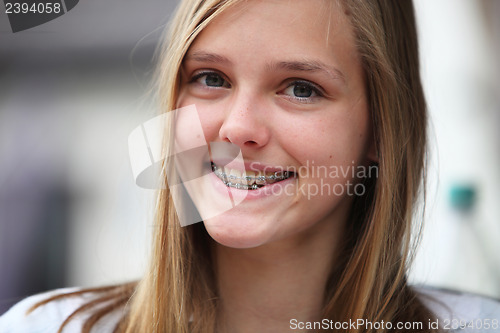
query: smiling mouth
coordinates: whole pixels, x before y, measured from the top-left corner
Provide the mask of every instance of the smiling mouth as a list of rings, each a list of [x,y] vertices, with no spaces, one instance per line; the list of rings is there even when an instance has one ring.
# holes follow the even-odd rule
[[[286,171],[267,172],[261,171],[242,171],[235,169],[225,169],[216,165],[215,163],[211,162],[212,172],[228,187],[245,190],[256,190],[262,187],[282,181],[295,176],[294,172]]]

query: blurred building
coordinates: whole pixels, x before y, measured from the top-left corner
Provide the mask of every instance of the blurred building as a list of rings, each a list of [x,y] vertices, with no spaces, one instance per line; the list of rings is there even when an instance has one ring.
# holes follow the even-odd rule
[[[41,291],[72,285],[91,286],[114,283],[137,278],[146,264],[152,212],[151,192],[136,187],[131,173],[127,144],[128,134],[142,122],[151,118],[157,111],[148,99],[154,51],[164,27],[177,1],[150,0],[138,1],[80,1],[75,8],[59,18],[29,30],[12,34],[4,10],[0,14],[0,314],[25,296]]]
[[[425,228],[421,249],[417,257],[412,275],[415,281],[437,286],[474,292],[492,296],[500,297],[500,135],[498,129],[500,122],[500,67],[498,62],[500,46],[500,5],[499,1],[447,0],[433,1],[415,1],[419,26],[423,81],[430,114],[430,146]]]

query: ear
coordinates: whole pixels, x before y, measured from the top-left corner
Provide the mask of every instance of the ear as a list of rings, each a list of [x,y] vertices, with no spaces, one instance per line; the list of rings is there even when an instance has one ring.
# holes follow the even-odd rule
[[[380,163],[379,162],[379,158],[377,146],[375,140],[372,138],[368,152],[367,157],[370,162]]]

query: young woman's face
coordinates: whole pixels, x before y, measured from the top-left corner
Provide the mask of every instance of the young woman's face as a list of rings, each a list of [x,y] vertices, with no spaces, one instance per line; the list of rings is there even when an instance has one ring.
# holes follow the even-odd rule
[[[357,184],[356,175],[367,162],[372,146],[372,137],[361,63],[355,47],[352,28],[341,8],[330,2],[320,0],[308,1],[269,1],[257,0],[236,5],[213,20],[198,36],[190,48],[183,62],[178,107],[195,104],[206,141],[231,143],[241,150],[244,163],[232,162],[210,155],[217,171],[204,179],[196,191],[188,191],[200,210],[216,207],[229,196],[236,203],[235,207],[204,221],[207,231],[217,242],[230,247],[246,248],[289,239],[307,237],[320,232],[326,224],[342,225],[346,219],[353,196],[364,193],[363,185]],[[192,139],[188,119],[181,115],[176,126],[180,146]],[[280,171],[288,171],[288,176]]]

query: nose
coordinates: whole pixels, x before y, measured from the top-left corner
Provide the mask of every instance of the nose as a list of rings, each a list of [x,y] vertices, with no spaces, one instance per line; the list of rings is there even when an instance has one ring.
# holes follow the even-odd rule
[[[235,97],[234,101],[229,107],[224,114],[225,118],[220,128],[219,133],[220,138],[224,141],[233,143],[241,148],[259,148],[264,146],[269,142],[270,136],[269,124],[266,121],[266,107],[264,101],[254,98],[248,95],[241,94]]]

